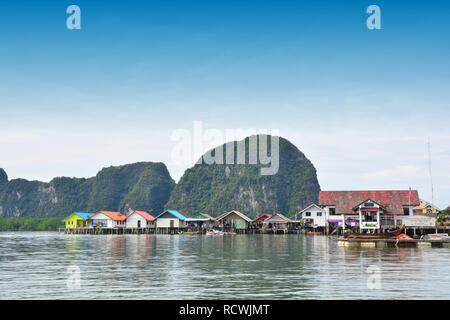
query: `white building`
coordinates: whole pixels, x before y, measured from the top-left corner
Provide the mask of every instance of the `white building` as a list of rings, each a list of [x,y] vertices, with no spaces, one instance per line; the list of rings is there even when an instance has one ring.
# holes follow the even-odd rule
[[[148,213],[144,211],[133,211],[127,216],[126,221],[126,228],[154,228],[155,226],[155,218],[151,215]]]
[[[99,211],[90,217],[88,219],[90,226],[94,227],[111,228],[124,228],[126,225],[126,216],[122,214],[119,212],[103,211]]]
[[[325,227],[326,225],[326,211],[322,208],[315,204],[311,204],[305,208],[297,214],[297,219],[306,221],[311,223],[311,226]]]
[[[328,222],[345,221],[347,225],[358,225],[360,230],[367,229],[379,230],[383,227],[399,225],[403,220],[413,216],[413,208],[420,204],[417,190],[374,190],[370,191],[321,191],[319,195],[319,205],[325,210],[325,214]]]
[[[174,210],[166,210],[160,214],[155,217],[156,221],[156,228],[159,229],[171,229],[175,228],[176,229],[185,228],[186,224],[185,220],[188,218],[183,214],[178,211]]]

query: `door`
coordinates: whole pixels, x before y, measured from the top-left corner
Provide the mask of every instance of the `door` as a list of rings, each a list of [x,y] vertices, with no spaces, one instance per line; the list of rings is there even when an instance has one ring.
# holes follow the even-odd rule
[[[174,220],[170,220],[170,228],[174,228]]]
[[[141,228],[141,222],[139,219],[137,223],[138,228]]]

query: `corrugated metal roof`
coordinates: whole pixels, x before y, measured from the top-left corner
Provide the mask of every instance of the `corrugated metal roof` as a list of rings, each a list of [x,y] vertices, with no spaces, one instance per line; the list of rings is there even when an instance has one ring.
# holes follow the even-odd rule
[[[259,221],[263,221],[268,219],[269,218],[273,216],[270,214],[265,213],[265,214],[260,215],[260,216],[253,220],[256,222]]]
[[[217,218],[215,218],[208,214],[204,213],[200,213],[191,217],[187,217],[186,221],[195,221],[193,220],[200,221],[206,221],[210,220],[213,221]]]
[[[155,220],[155,218],[153,216],[148,213],[144,211],[138,211],[136,210],[132,212],[127,216],[127,218],[131,216],[133,214],[137,214],[139,215],[148,221],[150,221],[150,222]]]
[[[156,216],[155,219],[157,219],[164,214],[168,212],[169,213],[181,220],[183,221],[186,220],[187,217],[182,213],[176,210],[165,210],[165,211]]]
[[[229,215],[233,213],[237,214],[239,216],[244,220],[248,222],[252,222],[252,220],[248,217],[242,213],[236,210],[232,210],[232,211],[225,213],[216,218],[217,220],[218,221],[223,219]]]
[[[87,213],[79,212],[75,212],[71,214],[64,219],[65,220],[72,216],[72,215],[76,215],[83,219],[84,220],[85,220],[94,215],[94,213]]]
[[[378,190],[374,191],[320,191],[319,196],[319,205],[324,206],[336,206],[336,214],[354,214],[353,208],[362,202],[369,199],[375,201],[381,205],[386,209],[386,214],[399,215],[403,215],[403,206],[409,206],[407,205],[415,206],[420,204],[420,202],[417,190]]]
[[[127,217],[119,212],[105,211],[100,211],[90,217],[88,218],[91,219],[98,214],[103,214],[110,218],[111,219],[115,221],[125,221]]]
[[[293,221],[283,215],[279,213],[278,213],[269,218],[270,219],[265,220],[265,222],[276,223],[288,223]]]

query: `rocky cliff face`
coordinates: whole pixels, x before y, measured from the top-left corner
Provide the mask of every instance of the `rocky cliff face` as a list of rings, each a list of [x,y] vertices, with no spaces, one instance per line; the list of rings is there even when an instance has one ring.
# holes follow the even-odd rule
[[[260,161],[252,165],[248,164],[248,155],[245,164],[221,164],[198,164],[186,171],[172,192],[166,208],[173,208],[184,212],[190,215],[200,212],[204,212],[216,216],[224,212],[236,209],[251,217],[264,213],[281,213],[292,217],[297,212],[311,203],[317,203],[320,189],[314,165],[295,146],[286,139],[279,138],[279,171],[274,175],[261,175],[261,168],[266,166],[262,165]],[[244,140],[248,154],[249,138]],[[226,145],[222,145],[225,160],[226,157]]]
[[[8,177],[5,171],[1,168],[0,169],[0,188],[5,185],[8,181]]]
[[[105,168],[94,177],[89,179],[60,177],[54,179],[48,183],[18,179],[9,181],[4,169],[0,169],[0,217],[18,217],[37,216],[60,217],[65,216],[75,211],[82,211],[93,212],[101,210],[121,211],[125,212],[127,208],[132,208],[160,214],[175,184],[165,165],[161,163],[142,162],[123,166]]]

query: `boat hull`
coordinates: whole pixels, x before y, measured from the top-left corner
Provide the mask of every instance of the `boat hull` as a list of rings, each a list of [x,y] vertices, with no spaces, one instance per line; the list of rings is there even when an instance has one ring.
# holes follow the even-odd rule
[[[349,238],[368,239],[379,239],[396,237],[402,233],[405,227],[405,225],[401,225],[403,226],[398,230],[390,232],[375,234],[352,233],[351,233],[345,237]]]
[[[450,240],[450,236],[447,234],[430,234],[423,236],[422,240]]]

